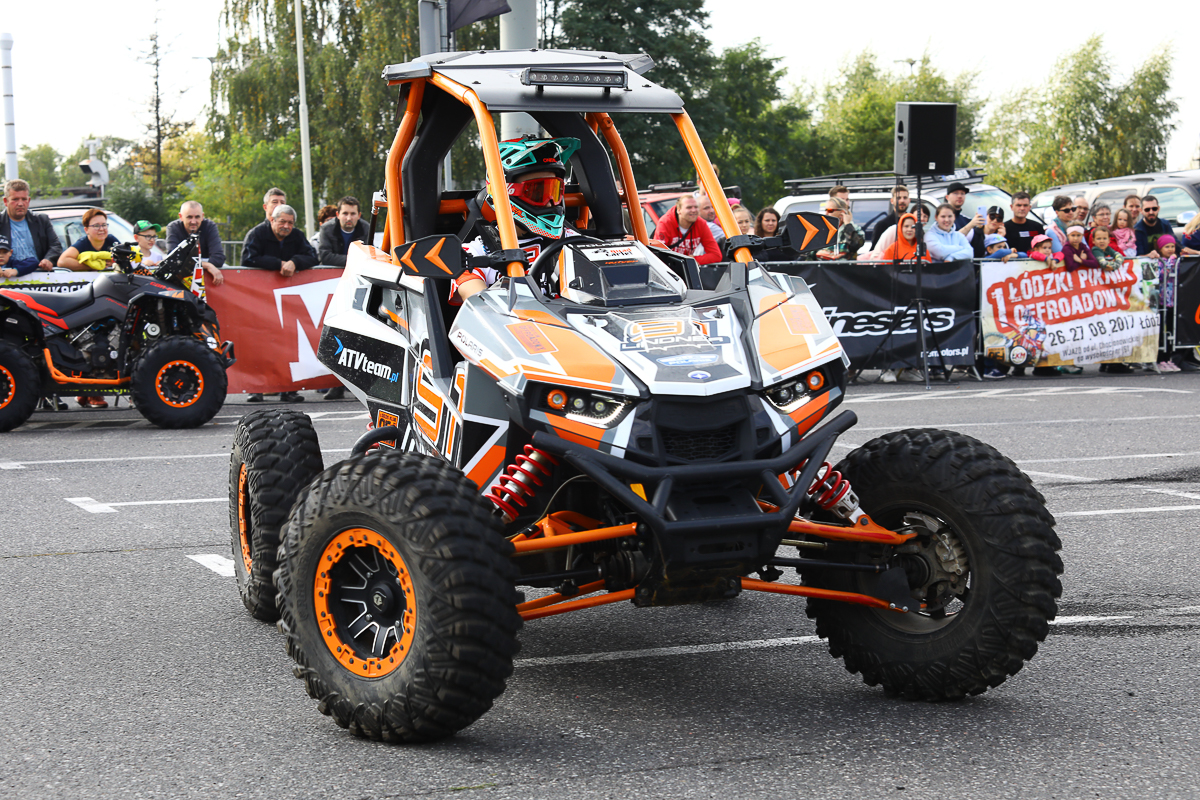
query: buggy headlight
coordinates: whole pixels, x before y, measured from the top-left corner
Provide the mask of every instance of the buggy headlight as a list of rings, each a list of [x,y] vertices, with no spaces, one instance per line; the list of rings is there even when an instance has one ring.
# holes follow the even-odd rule
[[[600,428],[611,428],[620,423],[634,403],[632,399],[578,389],[540,385],[534,385],[529,392],[532,407],[541,411]]]
[[[810,398],[821,391],[827,384],[826,376],[821,369],[816,369],[797,377],[773,385],[764,389],[764,395],[773,406],[785,413],[790,413],[806,403]]]

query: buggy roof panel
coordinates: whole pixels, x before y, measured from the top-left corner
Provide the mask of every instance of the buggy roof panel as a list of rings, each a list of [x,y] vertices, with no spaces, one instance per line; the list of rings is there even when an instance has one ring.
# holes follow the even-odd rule
[[[681,113],[684,105],[678,94],[640,76],[653,66],[653,59],[643,54],[622,54],[596,51],[544,50],[521,50],[517,51],[480,51],[426,55],[419,60],[386,66],[382,77],[389,81],[401,81],[430,76],[436,72],[472,89],[491,111],[549,111],[627,113]],[[623,71],[626,76],[626,88],[608,91],[596,86],[549,86],[542,89],[522,84],[522,75],[527,68],[584,70]]]

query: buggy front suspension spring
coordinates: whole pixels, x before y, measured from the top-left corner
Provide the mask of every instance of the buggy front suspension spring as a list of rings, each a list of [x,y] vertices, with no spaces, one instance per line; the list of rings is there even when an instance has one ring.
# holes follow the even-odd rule
[[[833,469],[832,465],[826,461],[821,464],[811,485],[806,491],[816,505],[825,510],[830,511],[845,519],[855,520],[862,514],[859,510],[859,499],[852,489],[850,482],[839,472]],[[793,480],[798,480],[807,460],[792,474]]]
[[[515,520],[521,514],[516,507],[527,508],[527,499],[531,499],[544,484],[545,480],[550,478],[558,460],[546,452],[527,444],[524,448],[524,452],[516,456],[514,464],[509,466],[485,496],[494,504],[501,513],[506,524]]]

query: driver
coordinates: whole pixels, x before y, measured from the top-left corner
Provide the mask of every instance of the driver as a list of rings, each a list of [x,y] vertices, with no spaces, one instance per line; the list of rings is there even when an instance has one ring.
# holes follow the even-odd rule
[[[574,230],[566,228],[564,188],[567,161],[581,146],[577,138],[525,138],[500,142],[499,148],[509,202],[517,229],[519,246],[528,253],[530,264],[536,259],[545,245],[564,237],[578,235]],[[500,271],[491,267],[481,267],[466,271],[453,281],[449,303],[456,305],[485,289],[500,277]],[[481,235],[463,246],[468,256],[480,256],[502,250],[496,226],[480,222]],[[483,191],[482,203],[496,210],[490,182]]]

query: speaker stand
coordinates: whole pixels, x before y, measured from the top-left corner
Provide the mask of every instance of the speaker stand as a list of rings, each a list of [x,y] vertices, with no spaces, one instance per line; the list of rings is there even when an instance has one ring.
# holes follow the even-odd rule
[[[864,368],[872,362],[902,325],[910,311],[916,309],[919,348],[921,353],[924,381],[926,390],[932,389],[929,366],[930,360],[926,337],[926,325],[928,318],[928,300],[923,297],[923,261],[927,252],[921,219],[921,202],[922,188],[921,177],[918,173],[916,177],[917,186],[916,229],[917,245],[915,271],[916,277],[916,295],[907,305],[904,312],[894,319],[885,335],[865,363]],[[951,381],[951,369],[947,365],[935,332],[930,328],[928,335],[933,344],[945,378],[940,385],[957,386],[956,382]],[[898,229],[897,234],[898,241],[903,234]],[[862,372],[861,368],[855,376]]]

